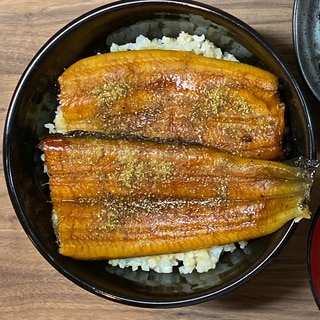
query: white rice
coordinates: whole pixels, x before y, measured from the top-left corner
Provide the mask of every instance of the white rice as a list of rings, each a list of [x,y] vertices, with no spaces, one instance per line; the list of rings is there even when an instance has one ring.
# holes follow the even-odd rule
[[[177,38],[173,38],[165,36],[151,40],[146,37],[141,35],[136,38],[136,42],[120,45],[113,43],[110,48],[110,52],[127,51],[133,50],[156,49],[161,49],[179,51],[186,51],[194,53],[198,55],[202,55],[208,57],[232,61],[238,61],[235,56],[227,52],[224,52],[213,43],[206,39],[204,35],[199,36],[197,35],[191,35],[182,31]]]
[[[134,272],[140,268],[144,271],[148,271],[153,270],[158,273],[169,273],[173,272],[173,268],[176,266],[181,274],[188,274],[194,272],[203,273],[215,268],[221,256],[225,252],[232,252],[237,248],[235,244],[229,244],[221,246],[215,246],[210,248],[180,253],[149,256],[132,258],[118,259],[112,259],[107,262],[112,266],[123,268],[131,267]],[[238,61],[235,56],[222,50],[206,39],[204,35],[191,35],[182,31],[177,38],[173,38],[165,36],[151,40],[142,35],[138,36],[135,42],[119,45],[113,42],[110,49],[111,52],[148,49],[160,49],[182,51],[186,51],[212,58],[221,59],[232,61]],[[46,124],[45,126],[49,131],[49,133],[66,133],[63,116],[59,106],[56,112],[56,116],[54,120],[54,124]],[[246,246],[247,242],[242,240],[238,246],[242,249]],[[57,216],[53,214],[53,225],[57,227]]]
[[[113,266],[117,266],[121,268],[131,267],[134,272],[140,268],[144,271],[148,271],[153,270],[158,273],[173,273],[173,267],[178,267],[179,272],[182,274],[188,274],[196,271],[199,273],[203,273],[215,268],[219,260],[222,253],[227,252],[233,252],[236,248],[235,243],[222,246],[216,246],[206,249],[201,249],[182,253],[158,255],[141,257],[109,260],[109,264]],[[238,244],[242,249],[246,246],[247,242],[244,241]]]

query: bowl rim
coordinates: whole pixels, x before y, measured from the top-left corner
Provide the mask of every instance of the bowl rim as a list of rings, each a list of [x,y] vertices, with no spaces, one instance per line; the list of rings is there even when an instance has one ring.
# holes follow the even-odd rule
[[[11,153],[10,132],[12,129],[12,121],[16,111],[15,107],[19,96],[24,87],[24,83],[31,75],[38,62],[42,60],[55,45],[61,39],[73,30],[84,24],[97,16],[102,15],[115,10],[120,10],[132,6],[136,6],[146,4],[166,4],[178,6],[185,6],[212,13],[236,25],[247,33],[275,58],[278,64],[282,66],[284,71],[291,80],[302,106],[302,111],[308,125],[309,145],[307,149],[310,153],[310,158],[316,159],[316,147],[314,135],[312,129],[311,120],[307,104],[296,80],[287,64],[280,54],[260,34],[244,22],[232,15],[222,10],[210,5],[194,1],[166,0],[122,0],[100,6],[87,12],[76,18],[67,24],[52,36],[37,52],[27,66],[19,80],[12,97],[5,122],[3,140],[3,162],[5,174],[5,178],[8,191],[13,207],[22,227],[33,244],[45,259],[57,270],[67,278],[76,284],[90,292],[110,300],[133,306],[155,308],[181,307],[207,301],[227,293],[235,289],[245,283],[256,275],[269,264],[272,260],[279,252],[281,248],[285,246],[296,226],[294,222],[289,223],[288,228],[278,244],[266,257],[263,261],[258,264],[249,272],[227,286],[213,292],[209,290],[201,296],[197,295],[186,299],[182,298],[173,300],[155,301],[138,300],[122,296],[121,297],[110,294],[83,282],[72,274],[72,271],[56,262],[53,256],[48,253],[45,246],[33,231],[32,227],[26,218],[15,191],[15,182],[11,172]]]

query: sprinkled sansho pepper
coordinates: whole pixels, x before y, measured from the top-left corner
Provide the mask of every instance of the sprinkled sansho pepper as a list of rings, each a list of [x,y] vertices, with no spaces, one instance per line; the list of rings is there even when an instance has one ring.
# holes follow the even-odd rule
[[[72,130],[97,131],[109,134],[131,135],[183,141],[211,146],[238,155],[256,158],[269,159],[280,158],[283,154],[282,145],[285,105],[279,98],[278,79],[272,73],[247,64],[205,57],[182,51],[149,50],[101,54],[78,61],[67,69],[59,78],[60,91],[59,98],[61,112],[55,121],[58,132],[62,133]]]
[[[162,143],[158,141],[114,138],[93,134],[81,134],[68,135],[51,135],[42,140],[41,147],[45,154],[45,162],[50,179],[50,189],[53,208],[58,221],[56,227],[60,253],[77,259],[106,259],[181,252],[246,240],[270,234],[290,220],[310,217],[307,202],[313,179],[309,170],[289,166],[279,162],[239,157],[217,151],[209,147],[174,143]]]

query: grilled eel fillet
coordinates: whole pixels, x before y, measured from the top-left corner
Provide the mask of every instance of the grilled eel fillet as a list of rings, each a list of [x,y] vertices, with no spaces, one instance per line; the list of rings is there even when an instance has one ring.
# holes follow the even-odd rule
[[[138,51],[110,53],[98,55],[81,60],[72,65],[59,77],[60,91],[59,97],[60,109],[54,122],[59,133],[76,130],[104,132],[113,135],[132,135],[143,137],[177,140],[207,145],[242,156],[265,159],[273,159],[283,156],[282,144],[284,125],[284,104],[279,100],[277,78],[269,72],[246,64],[209,58],[185,52],[157,50],[143,50]]]
[[[246,240],[270,234],[292,219],[309,218],[310,214],[307,203],[313,179],[309,170],[291,166],[282,163],[257,159],[250,159],[219,152],[211,148],[201,146],[115,138],[85,134],[75,135],[52,135],[44,138],[41,142],[41,147],[45,154],[45,162],[50,179],[49,183],[60,253],[77,259],[107,259],[181,252]]]

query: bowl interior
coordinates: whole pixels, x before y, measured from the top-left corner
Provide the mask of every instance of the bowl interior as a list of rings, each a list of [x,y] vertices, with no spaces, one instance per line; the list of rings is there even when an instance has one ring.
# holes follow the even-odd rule
[[[142,306],[178,306],[200,302],[227,292],[250,278],[264,267],[288,238],[294,226],[291,222],[272,235],[251,241],[244,250],[238,249],[231,254],[224,254],[216,269],[203,274],[193,273],[189,275],[181,275],[177,272],[170,274],[159,274],[151,272],[124,270],[108,266],[107,261],[91,262],[73,260],[58,254],[51,222],[51,209],[46,175],[44,174],[38,146],[40,137],[47,134],[44,124],[53,121],[55,110],[58,104],[57,97],[58,91],[57,78],[66,68],[79,59],[102,52],[108,52],[111,42],[123,43],[135,40],[136,36],[143,34],[152,38],[164,35],[175,36],[182,30],[192,34],[204,34],[218,46],[234,54],[242,61],[268,69],[279,77],[283,99],[287,105],[287,123],[290,130],[288,137],[290,147],[290,157],[303,156],[314,158],[315,151],[309,116],[302,96],[292,76],[285,67],[281,57],[268,46],[257,33],[240,21],[217,9],[193,3],[184,4],[179,1],[132,1],[116,3],[99,8],[75,20],[50,39],[31,62],[22,77],[13,96],[6,123],[4,138],[4,160],[8,189],[14,207],[22,225],[36,247],[51,264],[71,280],[88,290],[102,296],[125,303]]]

